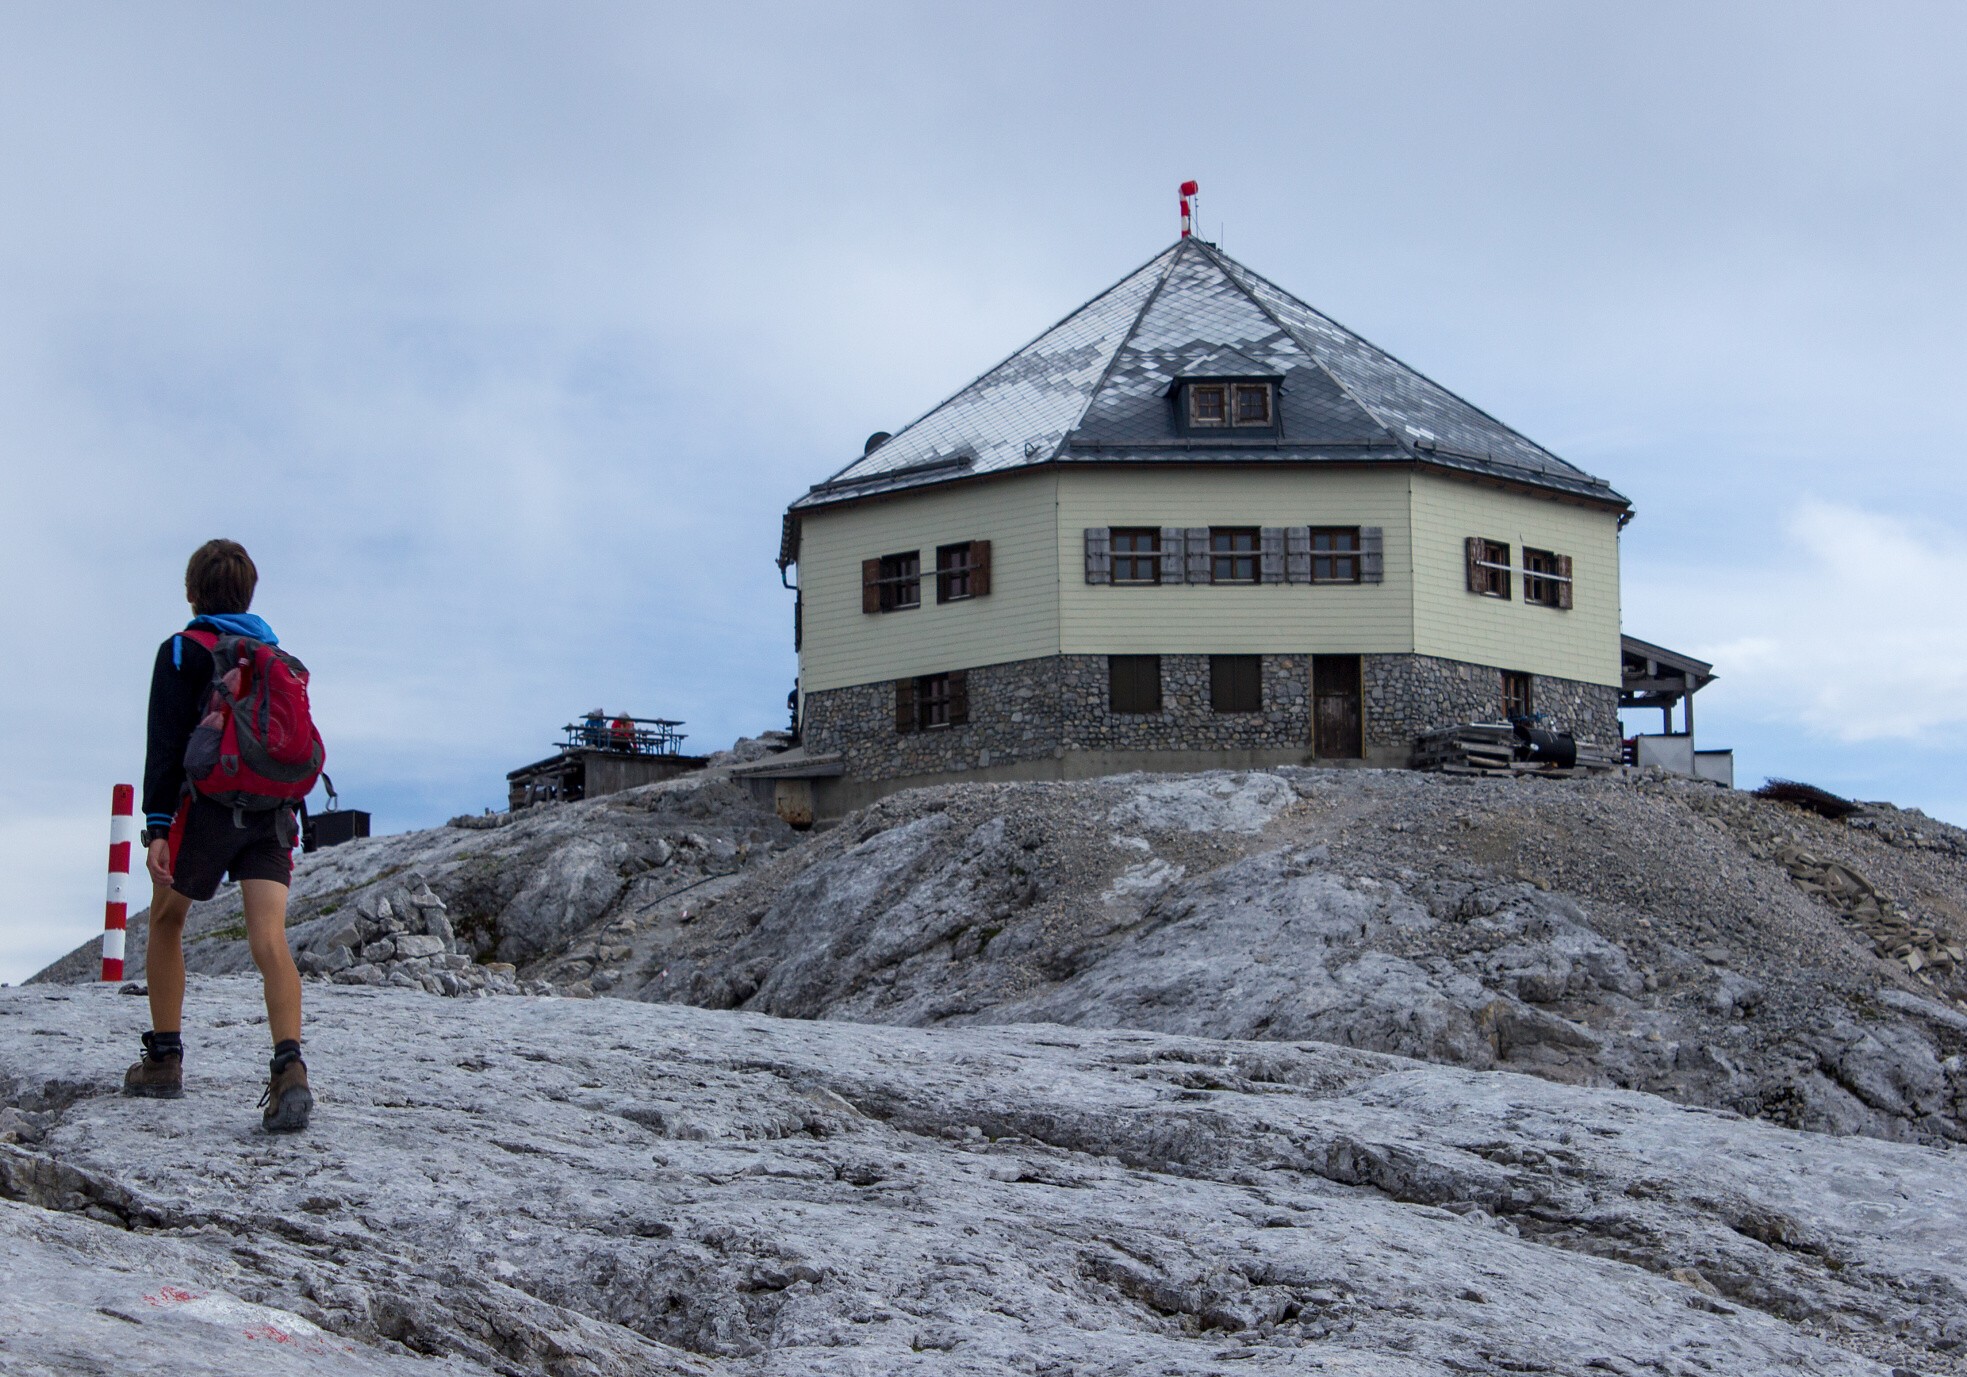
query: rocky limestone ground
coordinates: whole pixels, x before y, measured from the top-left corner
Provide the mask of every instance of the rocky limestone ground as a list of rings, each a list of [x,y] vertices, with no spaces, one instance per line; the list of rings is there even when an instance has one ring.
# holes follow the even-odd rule
[[[616,912],[671,913],[700,904],[747,867],[796,843],[798,835],[721,776],[707,773],[582,803],[537,806],[519,813],[459,817],[446,827],[356,841],[298,857],[289,905],[288,936],[304,975],[346,983],[413,985],[440,994],[513,992],[526,972],[550,963],[565,986],[593,972],[598,988],[608,988],[614,973],[594,949],[614,950],[598,928]],[[251,972],[238,887],[227,884],[213,901],[194,906],[186,930],[186,964],[195,972]],[[34,977],[38,981],[90,981],[99,973],[97,943],[89,942]],[[130,920],[126,965],[140,975],[147,946],[147,909]],[[578,967],[579,950],[596,959]]]
[[[1937,1143],[1967,1137],[1967,978],[1949,959],[1913,967],[1890,953],[1915,926],[1941,952],[1967,938],[1967,833],[1887,807],[1838,823],[1777,804],[1655,775],[1571,781],[1456,779],[1402,772],[1285,770],[923,790],[890,798],[738,880],[688,917],[636,916],[616,990],[636,997],[788,1015],[929,1025],[1040,1021],[1236,1038],[1313,1038],[1473,1068],[1510,1068],[1578,1084],[1627,1087],[1822,1131]],[[1853,914],[1813,880],[1829,865],[1864,879],[1870,908]]]
[[[1396,771],[1286,769],[917,790],[881,801],[832,829],[801,838],[715,772],[585,803],[458,820],[450,827],[351,844],[307,857],[296,878],[292,935],[303,968],[321,979],[459,993],[557,990],[786,1015],[931,1026],[1040,1021],[1243,1039],[1316,1039],[1476,1069],[1507,1068],[1573,1084],[1631,1088],[1809,1129],[1937,1144],[1967,1137],[1967,971],[1952,956],[1967,939],[1967,832],[1882,804],[1835,822],[1773,802],[1651,773],[1569,781],[1464,779]],[[190,960],[201,971],[249,970],[235,896],[195,910]],[[86,980],[95,973],[92,943],[39,977]]]
[[[1295,1038],[1254,1042],[1060,1026],[916,1029],[593,999],[434,997],[422,988],[310,985],[309,1057],[320,1103],[306,1134],[266,1138],[253,1110],[267,1048],[257,981],[236,975],[193,982],[185,1099],[135,1102],[112,1093],[145,1017],[142,1002],[100,985],[0,989],[0,1214],[9,1282],[0,1297],[0,1369],[10,1373],[1057,1374],[1347,1373],[1402,1377],[1519,1373],[1870,1377],[1967,1371],[1967,1184],[1953,1149],[1814,1134],[1631,1092],[1424,1063]]]

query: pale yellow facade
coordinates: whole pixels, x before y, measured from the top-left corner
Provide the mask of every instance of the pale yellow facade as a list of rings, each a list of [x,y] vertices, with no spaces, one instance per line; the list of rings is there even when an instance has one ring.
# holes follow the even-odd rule
[[[1619,684],[1618,514],[1608,511],[1416,470],[1279,468],[1051,468],[803,513],[799,566],[803,605],[801,687],[804,692],[1066,653],[1415,653],[1608,685]],[[1378,584],[1307,584],[1112,586],[1085,582],[1084,532],[1089,526],[1378,526],[1384,541],[1384,580]],[[1573,558],[1573,608],[1560,610],[1524,603],[1520,574],[1508,602],[1467,591],[1463,542],[1472,535],[1508,543],[1517,565],[1525,544]],[[861,611],[861,561],[911,550],[920,550],[924,572],[922,606],[878,615]],[[938,605],[933,592],[936,546],[977,539],[992,541],[992,592],[986,597]]]
[[[1057,477],[1044,471],[982,482],[927,489],[848,508],[821,509],[803,515],[798,567],[803,608],[800,683],[803,692],[1058,654]],[[862,612],[861,561],[911,550],[920,550],[925,571],[922,606],[880,615]],[[987,597],[939,605],[935,600],[933,573],[937,546],[979,539],[992,541],[992,593]]]
[[[1618,512],[1533,496],[1424,472],[1411,474],[1415,651],[1422,654],[1617,687],[1621,682]],[[1573,607],[1561,611],[1524,602],[1521,573],[1513,577],[1510,601],[1470,594],[1466,587],[1464,538],[1478,536],[1510,544],[1511,561],[1520,571],[1524,546],[1570,555],[1573,562]]]
[[[1074,654],[1169,653],[1403,652],[1413,649],[1407,474],[1395,471],[1282,469],[1105,469],[1067,470],[1060,479],[1058,550],[1062,652]],[[1377,526],[1383,530],[1386,576],[1381,584],[1313,585],[1300,584],[1131,586],[1090,585],[1084,581],[1084,529],[1103,526],[1290,526],[1298,525]]]

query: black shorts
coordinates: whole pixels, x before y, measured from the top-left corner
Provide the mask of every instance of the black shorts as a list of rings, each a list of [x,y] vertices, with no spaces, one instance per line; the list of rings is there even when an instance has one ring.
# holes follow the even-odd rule
[[[181,804],[170,831],[172,890],[196,902],[211,899],[227,871],[234,880],[261,879],[288,885],[291,881],[294,829],[291,809],[236,813],[232,809],[203,798],[191,798]]]

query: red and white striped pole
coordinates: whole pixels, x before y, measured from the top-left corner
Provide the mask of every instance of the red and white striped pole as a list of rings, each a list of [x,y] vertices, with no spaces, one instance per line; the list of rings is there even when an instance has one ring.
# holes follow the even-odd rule
[[[113,788],[111,834],[103,942],[101,980],[121,982],[124,977],[124,957],[127,920],[127,899],[132,851],[136,835],[133,785],[119,784]]]

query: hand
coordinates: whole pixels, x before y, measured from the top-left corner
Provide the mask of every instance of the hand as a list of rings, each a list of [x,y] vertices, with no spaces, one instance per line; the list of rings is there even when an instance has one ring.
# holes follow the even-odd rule
[[[156,885],[163,887],[170,887],[173,878],[170,868],[170,849],[168,840],[160,838],[149,843],[146,855],[146,866],[149,876]]]

